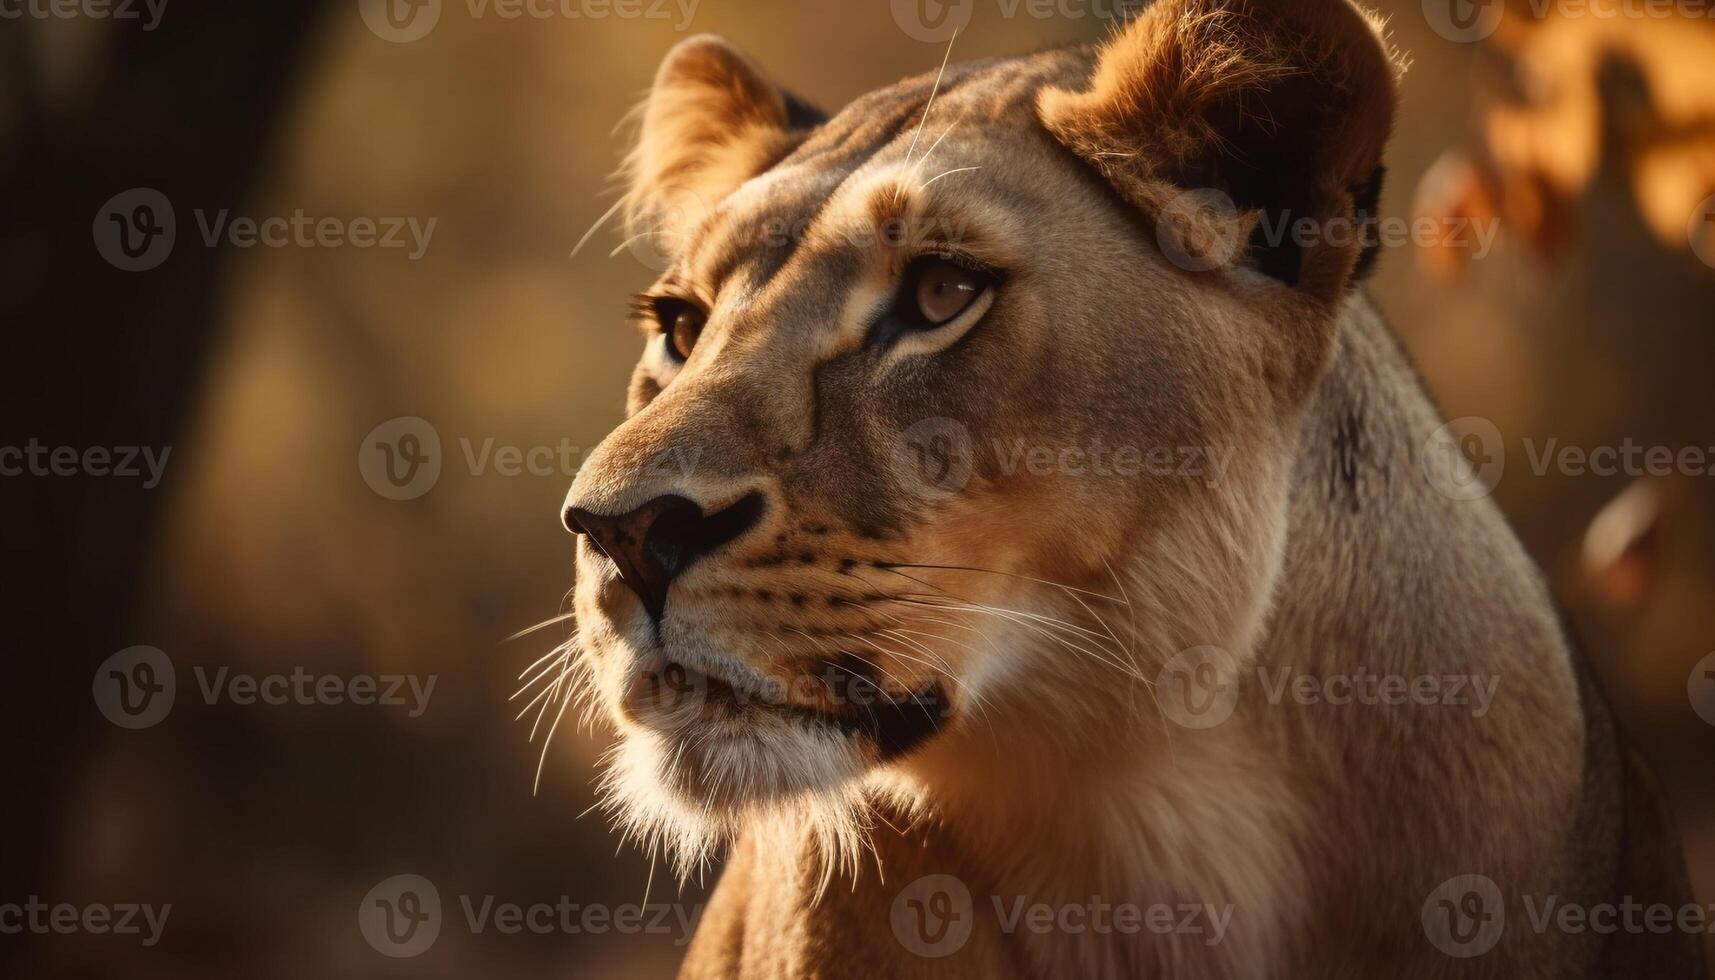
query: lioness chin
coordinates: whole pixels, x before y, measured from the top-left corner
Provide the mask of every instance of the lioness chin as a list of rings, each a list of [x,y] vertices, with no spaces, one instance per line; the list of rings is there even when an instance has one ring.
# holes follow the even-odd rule
[[[618,823],[687,874],[725,846],[726,869],[683,968],[692,977],[1701,977],[1699,944],[1689,933],[1565,929],[1552,909],[1688,901],[1675,837],[1562,628],[1542,579],[1492,504],[1469,489],[1407,360],[1356,285],[1374,250],[1363,230],[1375,207],[1400,66],[1372,19],[1343,0],[1158,0],[1101,46],[948,67],[869,94],[829,119],[778,89],[748,58],[711,36],[682,41],[660,66],[628,167],[627,231],[657,249],[665,272],[636,302],[647,345],[630,385],[629,414],[577,474],[564,517],[578,538],[576,670],[620,736],[604,778]]]

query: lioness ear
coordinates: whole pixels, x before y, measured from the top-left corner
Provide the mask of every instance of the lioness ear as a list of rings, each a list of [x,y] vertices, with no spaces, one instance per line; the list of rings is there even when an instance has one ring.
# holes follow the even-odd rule
[[[1261,270],[1323,301],[1333,301],[1352,280],[1369,243],[1357,222],[1373,211],[1380,188],[1381,156],[1391,126],[1398,69],[1376,22],[1347,0],[1157,0],[1102,49],[1088,92],[1047,89],[1038,99],[1040,119],[1057,139],[1100,171],[1126,199],[1153,220],[1193,225],[1174,232],[1214,243],[1218,265],[1247,256]],[[1230,199],[1237,209],[1204,206],[1211,200]]]
[[[776,163],[822,117],[772,84],[747,56],[717,36],[704,34],[679,42],[661,63],[644,107],[638,140],[624,167],[630,182],[626,204],[627,235],[657,235],[669,248],[739,184]]]

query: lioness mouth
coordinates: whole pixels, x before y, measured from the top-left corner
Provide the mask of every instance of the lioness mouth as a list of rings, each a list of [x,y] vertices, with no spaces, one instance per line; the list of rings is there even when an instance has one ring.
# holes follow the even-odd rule
[[[804,675],[805,681],[817,684],[833,699],[829,707],[796,702],[777,686],[752,690],[669,658],[662,658],[659,668],[639,675],[633,686],[634,702],[681,731],[699,722],[740,719],[755,711],[863,739],[874,745],[882,761],[898,758],[920,746],[952,716],[953,706],[939,680],[904,696],[889,693],[862,670],[853,670],[842,662],[824,661],[820,671]]]

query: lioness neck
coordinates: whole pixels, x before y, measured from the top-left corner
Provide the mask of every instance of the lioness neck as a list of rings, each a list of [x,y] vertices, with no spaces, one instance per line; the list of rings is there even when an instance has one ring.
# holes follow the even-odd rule
[[[1155,672],[1195,639],[1151,627],[1152,607],[1103,620],[1143,670],[1095,689],[1051,675],[1020,683],[876,781],[878,878],[867,868],[850,894],[838,883],[817,899],[814,849],[742,844],[735,859],[751,881],[803,882],[800,896],[823,920],[858,902],[892,902],[916,876],[948,873],[968,888],[979,928],[999,926],[971,955],[995,953],[1042,976],[1174,975],[1178,977],[1295,975],[1312,949],[1339,946],[1361,965],[1368,922],[1413,921],[1428,886],[1472,866],[1525,876],[1548,862],[1576,792],[1582,741],[1576,686],[1552,604],[1532,564],[1491,502],[1444,496],[1422,474],[1422,452],[1440,421],[1408,361],[1366,299],[1355,293],[1343,313],[1337,357],[1306,410],[1279,496],[1278,521],[1256,604],[1254,623],[1236,624],[1218,638],[1238,665],[1233,713],[1217,726],[1186,729],[1153,710]],[[1301,676],[1498,677],[1530,679],[1495,691],[1480,724],[1445,725],[1436,710],[1284,702],[1276,678]],[[1175,927],[1166,933],[1031,928],[1018,914],[1039,903],[1053,908],[1166,907]],[[1330,909],[1344,909],[1341,943],[1323,943]],[[908,956],[888,969],[904,976],[937,962]],[[1486,837],[1450,839],[1468,830],[1477,814]],[[886,908],[847,917],[887,920]]]

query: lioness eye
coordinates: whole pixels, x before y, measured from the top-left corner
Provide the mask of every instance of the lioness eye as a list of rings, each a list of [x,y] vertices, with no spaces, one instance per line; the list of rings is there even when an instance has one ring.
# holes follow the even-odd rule
[[[940,331],[969,328],[986,315],[1005,276],[1004,272],[987,268],[976,262],[944,254],[929,254],[912,259],[901,277],[900,287],[888,309],[871,324],[866,343],[884,351],[908,335],[934,333],[946,337]]]
[[[668,352],[674,360],[682,362],[689,357],[699,337],[704,324],[704,314],[694,306],[679,300],[662,298],[656,301],[656,316],[667,339]]]
[[[916,272],[916,282],[911,285],[918,312],[927,325],[938,326],[951,320],[971,305],[989,284],[981,274],[950,261],[936,258],[925,261]]]

